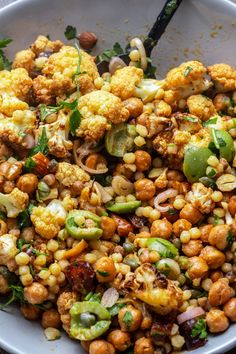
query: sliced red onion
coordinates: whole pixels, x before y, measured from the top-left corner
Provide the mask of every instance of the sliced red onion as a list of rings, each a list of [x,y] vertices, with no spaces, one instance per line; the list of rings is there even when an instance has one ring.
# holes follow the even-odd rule
[[[110,288],[105,291],[101,300],[101,304],[105,307],[108,308],[113,306],[117,301],[119,297],[119,293],[118,292],[115,288]]]
[[[109,63],[109,71],[112,76],[118,68],[119,69],[120,69],[126,66],[127,66],[123,60],[121,58],[117,57],[112,57]]]
[[[177,320],[179,325],[180,325],[185,322],[194,318],[205,314],[205,311],[200,307],[196,307],[194,308],[184,312],[177,316]]]
[[[178,194],[177,190],[173,189],[170,188],[159,194],[158,194],[154,200],[154,205],[155,209],[156,209],[161,212],[167,212],[169,210],[169,206],[163,207],[158,204],[165,202],[167,199],[171,198],[176,197],[177,193]]]

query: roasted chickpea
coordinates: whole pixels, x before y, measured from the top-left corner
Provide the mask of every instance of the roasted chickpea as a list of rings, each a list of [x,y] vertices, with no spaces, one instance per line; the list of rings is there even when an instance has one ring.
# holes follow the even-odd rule
[[[23,316],[28,320],[33,321],[31,320],[36,320],[38,319],[40,314],[40,310],[35,306],[28,304],[23,304],[22,306],[21,304],[20,310]]]
[[[5,294],[9,292],[10,290],[8,284],[7,279],[0,274],[0,294]]]
[[[155,190],[156,191],[154,183],[150,180],[146,178],[142,178],[144,179],[137,180],[134,184],[137,199],[144,201],[150,200],[155,194]]]
[[[42,179],[47,185],[51,187],[52,186],[55,184],[56,180],[55,175],[53,174],[49,174],[45,175]]]
[[[38,180],[37,176],[31,173],[27,173],[19,177],[19,178],[16,185],[18,189],[19,188],[22,191],[29,194],[34,192],[36,189],[38,184]]]
[[[115,214],[112,214],[112,219],[115,221],[117,229],[117,232],[120,237],[127,237],[129,234],[130,233],[134,231],[134,226],[129,222],[123,218]]]
[[[122,308],[119,312],[118,317],[118,321],[121,328],[121,330],[131,332],[135,331],[140,327],[142,320],[142,315],[141,311],[130,305],[129,306]],[[126,319],[128,318],[129,320]]]
[[[48,291],[45,286],[37,282],[35,282],[31,284],[31,285],[24,288],[24,298],[31,304],[40,304],[48,299]]]
[[[53,327],[54,328],[60,328],[61,324],[60,315],[57,310],[53,309],[45,310],[42,316],[41,324],[43,328]]]
[[[212,308],[206,315],[206,322],[209,328],[209,331],[212,333],[217,333],[225,331],[228,327],[229,326],[229,322],[226,316],[225,315],[224,311],[221,310],[217,308]]]
[[[101,219],[101,227],[103,230],[103,234],[102,238],[107,240],[111,239],[114,234],[116,230],[116,222],[111,218],[106,216],[102,216]]]
[[[180,219],[176,221],[173,225],[173,232],[175,235],[175,236],[179,237],[182,232],[183,231],[187,231],[191,229],[192,225],[188,220],[184,219]]]
[[[174,210],[173,204],[167,203],[162,203],[161,205],[164,207],[168,206],[169,208],[170,209],[164,212],[161,212],[161,218],[166,218],[169,222],[173,224],[175,222],[179,219],[179,213],[175,208]],[[172,211],[174,212],[169,212]]]
[[[6,223],[2,220],[0,220],[0,236],[6,234],[8,232],[8,228]]]
[[[227,317],[229,317],[232,322],[236,322],[236,298],[234,298],[236,297],[232,298],[227,302],[225,304],[223,308],[224,312],[225,313]]]
[[[139,338],[135,343],[134,350],[134,354],[154,354],[154,347],[152,342],[150,338],[142,337],[143,338]]]
[[[92,342],[89,347],[89,354],[115,354],[115,349],[112,344],[111,344],[104,340],[96,340]]]
[[[220,93],[216,95],[213,100],[213,103],[217,111],[227,111],[228,109],[231,105],[230,97],[226,94],[224,93]]]
[[[83,349],[87,352],[89,352],[89,348],[91,343],[91,341],[85,341],[81,340],[80,343]]]
[[[164,219],[156,220],[152,223],[151,228],[151,237],[158,237],[166,239],[169,239],[172,233],[172,225],[165,217]]]
[[[216,282],[218,280],[223,277],[223,273],[220,271],[216,271],[212,272],[210,277],[212,281],[212,282]]]
[[[81,181],[78,181],[74,182],[70,188],[71,194],[72,197],[76,197],[80,195],[84,187],[84,185]]]
[[[135,164],[137,168],[137,170],[141,172],[146,171],[151,167],[151,162],[152,160],[150,154],[145,151],[141,150],[137,150],[135,153]]]
[[[123,101],[123,105],[127,108],[129,112],[131,117],[135,118],[142,114],[143,108],[143,102],[138,98],[132,97]]]
[[[201,212],[190,204],[186,204],[180,212],[180,218],[182,218],[187,220],[192,223],[190,224],[195,224],[199,222],[201,220],[202,216]]]
[[[120,176],[120,175],[124,176],[128,179],[131,179],[133,175],[133,171],[127,167],[124,163],[120,163],[116,165],[114,175],[116,175]]]
[[[200,226],[201,236],[201,240],[204,242],[208,243],[208,239],[209,235],[210,232],[213,227],[213,225],[212,225],[208,224],[210,225],[205,225],[201,227]]]
[[[169,182],[170,181],[177,181],[181,182],[184,181],[184,177],[183,173],[179,172],[181,171],[175,170],[168,170],[166,174],[166,176]]]
[[[120,351],[124,351],[129,348],[131,344],[130,335],[128,332],[126,332],[116,329],[118,330],[112,330],[114,331],[110,332],[107,338],[108,342],[109,342],[114,346],[116,350]]]
[[[95,268],[97,279],[100,283],[105,283],[113,281],[115,277],[116,273],[116,269],[114,263],[112,259],[108,257],[103,257],[99,259],[98,260],[95,264]]]
[[[216,247],[221,250],[224,250],[228,245],[228,240],[227,242],[228,234],[230,229],[229,225],[223,224],[225,225],[217,225],[212,228],[210,232],[208,240],[211,245]]]
[[[234,293],[233,289],[229,286],[229,280],[226,278],[222,278],[213,283],[209,291],[208,298],[208,300],[211,306],[218,306],[222,305],[228,301],[229,299],[233,297]]]
[[[212,246],[207,246],[203,248],[200,254],[200,255],[207,263],[210,269],[216,269],[220,267],[224,264],[225,260],[225,256],[223,252],[219,251],[219,250]]]
[[[202,245],[202,241],[200,240],[191,240],[187,243],[182,245],[182,250],[185,255],[189,257],[191,257],[199,255],[203,247]]]
[[[207,273],[208,271],[208,266],[204,259],[202,257],[198,257],[197,256],[189,258],[188,268],[187,272],[189,276],[191,279],[200,278],[204,277]]]
[[[236,212],[236,196],[232,196],[229,201],[228,205],[228,209],[232,216],[235,216]]]

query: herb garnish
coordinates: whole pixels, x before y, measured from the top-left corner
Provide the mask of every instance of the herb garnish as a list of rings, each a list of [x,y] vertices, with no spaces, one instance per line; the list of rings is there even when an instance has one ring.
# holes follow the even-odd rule
[[[206,321],[202,318],[201,318],[197,320],[192,329],[191,334],[192,337],[199,337],[201,339],[206,339],[208,335],[206,327]]]
[[[218,117],[213,117],[215,118],[212,118],[202,123],[202,124],[204,127],[208,127],[210,125],[215,125],[217,122]]]
[[[108,277],[110,275],[109,272],[105,271],[103,271],[97,270],[97,273],[104,277]]]
[[[46,132],[46,128],[44,127],[43,126],[42,133],[39,137],[38,142],[36,146],[30,150],[29,155],[30,156],[32,156],[38,153],[39,152],[43,153],[46,156],[48,153],[48,140]]]
[[[76,27],[74,27],[70,25],[68,25],[65,30],[64,33],[65,36],[67,40],[78,39],[77,32],[77,31]]]
[[[11,62],[7,59],[4,53],[3,48],[6,48],[8,44],[12,42],[12,39],[8,38],[5,38],[0,40],[0,70],[10,70],[11,66]]]
[[[32,225],[30,224],[32,224],[30,219],[30,215],[34,206],[35,206],[34,202],[30,202],[29,206],[23,211],[18,215],[17,220],[19,229],[20,229],[27,227]]]
[[[0,306],[0,308],[1,310],[6,307],[12,303],[17,301],[22,303],[23,301],[24,303],[24,288],[20,285],[15,285],[11,284],[13,285],[9,285],[10,290],[11,288],[12,293],[10,299],[4,304]]]
[[[184,72],[183,74],[184,78],[185,76],[186,78],[193,69],[192,67],[188,66],[187,67]]]
[[[113,48],[112,49],[108,49],[106,50],[101,54],[96,57],[96,62],[98,63],[102,61],[110,62],[108,61],[110,61],[112,57],[117,56],[125,53],[124,52],[124,51],[118,42],[116,42],[113,46]]]
[[[216,129],[212,128],[211,132],[212,130],[212,133],[213,141],[215,145],[216,148],[219,149],[222,147],[226,146],[226,143],[221,137],[217,136],[217,132]]]
[[[115,316],[119,313],[120,309],[124,307],[125,306],[127,306],[123,303],[117,303],[112,306],[113,307],[108,308],[109,312],[111,316]]]
[[[194,123],[199,121],[200,120],[196,117],[189,116],[185,116],[184,119],[184,120],[192,122],[194,122]]]
[[[131,327],[133,319],[132,313],[130,311],[126,311],[124,316],[123,319],[124,322],[128,330],[130,327]]]
[[[229,230],[226,240],[228,245],[227,244],[227,248],[231,248],[232,245],[235,239],[231,230]]]
[[[84,299],[84,301],[98,302],[99,304],[101,301],[101,295],[99,293],[95,293],[89,292]]]

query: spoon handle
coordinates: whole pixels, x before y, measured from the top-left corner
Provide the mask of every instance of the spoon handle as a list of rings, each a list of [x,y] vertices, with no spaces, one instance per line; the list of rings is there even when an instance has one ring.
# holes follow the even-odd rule
[[[152,49],[153,49],[164,32],[174,14],[178,8],[182,1],[183,0],[167,0],[165,4],[157,18],[147,37],[144,42],[144,46],[148,57],[150,56]]]

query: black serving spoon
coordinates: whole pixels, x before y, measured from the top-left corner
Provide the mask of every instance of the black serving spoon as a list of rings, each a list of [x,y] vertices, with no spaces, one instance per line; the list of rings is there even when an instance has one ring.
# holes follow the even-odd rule
[[[146,53],[147,57],[150,57],[151,53],[153,49],[164,32],[174,14],[178,8],[182,1],[183,0],[167,0],[165,4],[157,18],[154,24],[143,43]],[[109,62],[102,60],[96,65],[101,76],[104,72],[109,72]],[[130,61],[129,54],[128,52],[117,56],[121,59],[128,65]]]

